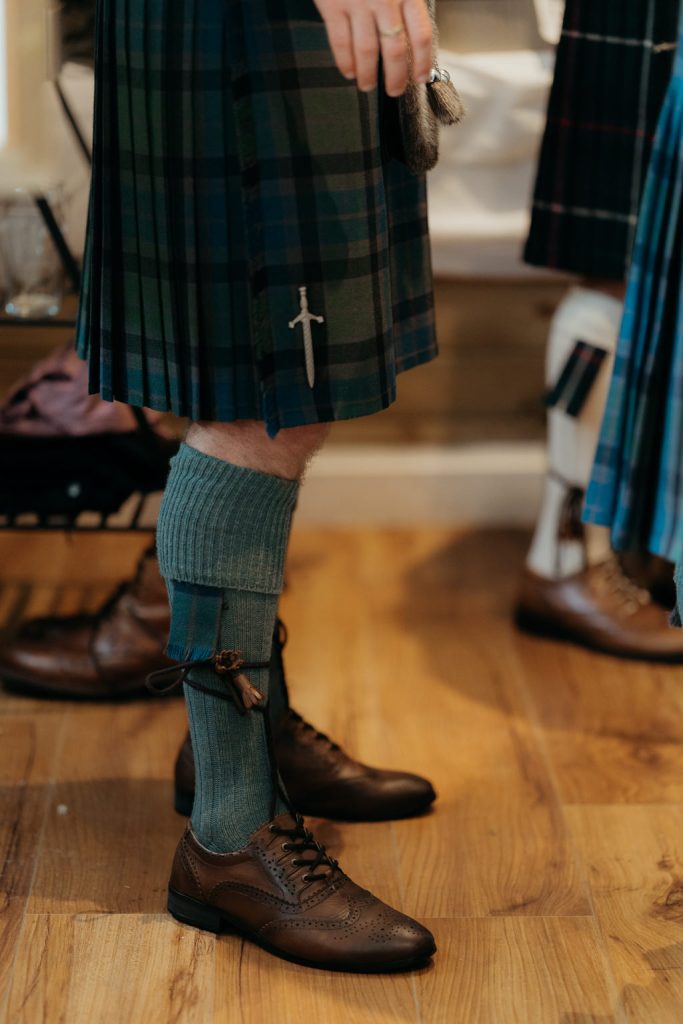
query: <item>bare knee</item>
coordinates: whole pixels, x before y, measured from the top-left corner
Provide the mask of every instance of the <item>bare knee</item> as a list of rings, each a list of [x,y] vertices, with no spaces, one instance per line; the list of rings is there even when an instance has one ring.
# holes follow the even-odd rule
[[[198,422],[190,425],[186,438],[187,444],[203,453],[243,467],[293,480],[298,479],[303,475],[310,460],[323,443],[331,426],[325,423],[282,429],[274,439],[269,438],[261,421],[243,420],[231,423]]]

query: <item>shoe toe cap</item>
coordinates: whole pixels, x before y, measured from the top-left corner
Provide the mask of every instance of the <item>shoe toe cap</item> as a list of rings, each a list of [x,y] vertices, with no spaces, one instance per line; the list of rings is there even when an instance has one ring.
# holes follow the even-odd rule
[[[427,779],[408,773],[376,770],[366,779],[358,779],[355,805],[361,817],[364,812],[379,818],[410,817],[426,811],[436,799],[436,793],[432,785]]]
[[[428,929],[416,921],[401,913],[390,908],[386,908],[368,930],[369,952],[377,959],[378,963],[395,964],[416,964],[429,959],[437,951],[434,937]]]
[[[436,953],[436,943],[433,934],[424,926],[409,918],[405,918],[405,921],[395,926],[394,935],[396,942],[401,944],[401,950],[407,958],[411,957],[416,960],[427,959]]]
[[[407,801],[421,802],[427,804],[433,802],[436,798],[436,793],[432,784],[426,779],[420,776],[408,773],[395,772],[385,772],[384,787],[389,794],[397,798],[402,798]]]

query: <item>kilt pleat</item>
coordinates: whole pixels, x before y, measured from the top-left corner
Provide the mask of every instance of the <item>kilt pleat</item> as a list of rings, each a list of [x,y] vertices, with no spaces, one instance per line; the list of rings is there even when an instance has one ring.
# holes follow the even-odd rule
[[[532,264],[610,280],[624,280],[631,255],[643,187],[659,112],[670,79],[675,48],[679,0],[567,0],[533,199],[531,226],[525,250],[525,260]]]
[[[679,50],[674,76],[663,107],[644,194],[612,380],[584,512],[585,521],[610,526],[613,546],[618,550],[633,549],[646,550],[674,562],[683,559],[683,54]]]
[[[205,420],[263,419],[271,435],[283,427],[363,415],[383,409],[395,399],[397,374],[436,355],[425,182],[389,155],[384,143],[386,96],[362,94],[336,71],[323,24],[311,0],[291,0],[286,11],[270,0],[98,0],[94,158],[77,340],[78,352],[89,361],[91,390],[105,397]],[[316,381],[308,382],[303,328],[289,326],[300,311],[300,288],[306,288],[311,313],[325,318],[311,326]]]

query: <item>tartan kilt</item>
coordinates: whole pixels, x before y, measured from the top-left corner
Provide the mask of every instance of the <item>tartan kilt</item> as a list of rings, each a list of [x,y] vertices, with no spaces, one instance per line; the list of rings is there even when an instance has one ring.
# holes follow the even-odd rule
[[[657,120],[671,75],[677,29],[679,0],[567,0],[533,201],[531,227],[524,255],[527,263],[614,281],[625,279],[634,239],[639,207]]]
[[[683,559],[683,40],[683,19],[682,32],[674,76],[663,108],[644,194],[627,291],[625,313],[615,358],[613,375],[584,514],[584,519],[610,527],[614,548],[648,550],[674,563]]]
[[[311,0],[168,0],[99,0],[97,16],[94,161],[76,345],[90,367],[90,389],[103,397],[205,420],[260,419],[272,436],[281,428],[359,416],[382,410],[395,399],[397,374],[436,356],[425,182],[388,154],[388,116],[396,110],[381,89],[364,95],[335,68],[323,23]],[[304,287],[313,319],[308,340],[302,322],[290,326],[302,309]]]

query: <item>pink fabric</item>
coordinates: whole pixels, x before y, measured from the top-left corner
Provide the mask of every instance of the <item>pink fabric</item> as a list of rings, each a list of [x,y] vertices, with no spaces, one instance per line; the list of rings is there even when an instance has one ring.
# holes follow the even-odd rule
[[[37,363],[26,377],[22,379],[13,387],[0,408],[0,434],[17,434],[39,436],[56,436],[60,435],[83,436],[91,434],[134,431],[138,425],[131,408],[119,402],[105,402],[97,396],[88,395],[88,365],[78,357],[71,344]],[[160,435],[170,437],[173,433],[160,423],[161,414],[145,409],[146,419]]]

